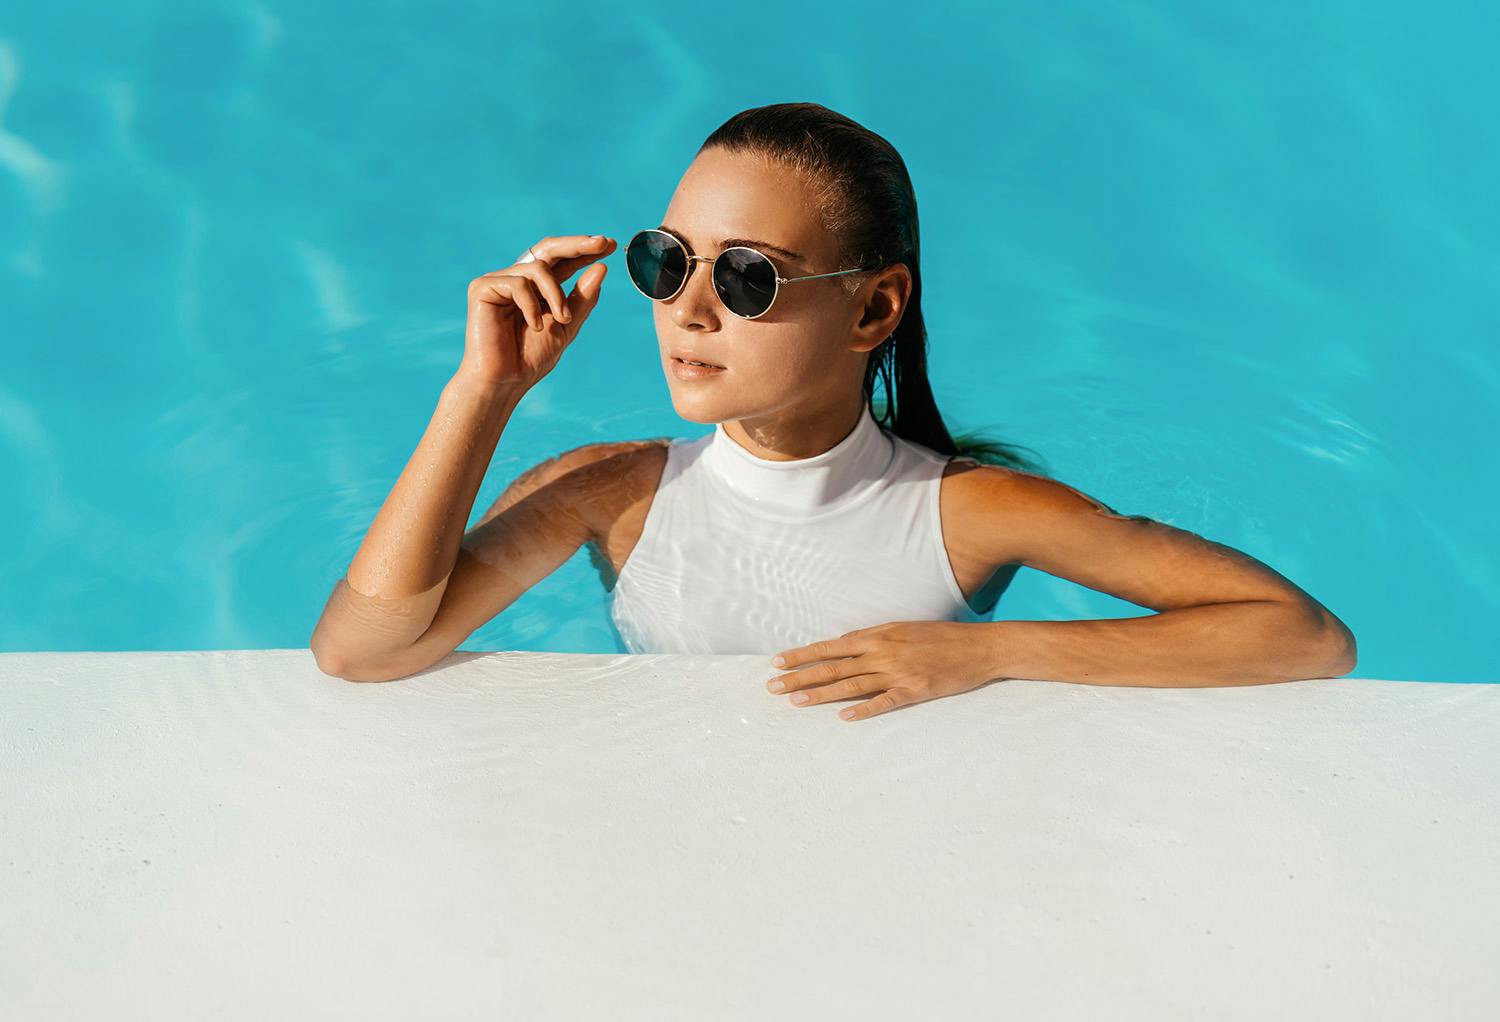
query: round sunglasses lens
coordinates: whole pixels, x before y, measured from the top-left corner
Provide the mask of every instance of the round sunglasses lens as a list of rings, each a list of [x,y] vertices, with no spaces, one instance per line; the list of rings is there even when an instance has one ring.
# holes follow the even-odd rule
[[[769,309],[776,293],[776,277],[774,265],[762,254],[746,248],[731,248],[721,253],[713,267],[713,281],[718,295],[731,312],[744,317],[757,317]]]
[[[657,300],[668,299],[680,289],[686,276],[688,262],[682,246],[672,237],[661,232],[641,231],[630,241],[626,253],[627,268],[632,281],[639,290],[648,297]]]

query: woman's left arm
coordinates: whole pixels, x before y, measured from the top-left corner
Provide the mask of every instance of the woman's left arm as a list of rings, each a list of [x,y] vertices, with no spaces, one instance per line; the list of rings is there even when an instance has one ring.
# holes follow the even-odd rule
[[[1096,499],[1058,481],[1026,473],[980,469],[973,496],[962,505],[999,524],[999,529],[968,528],[966,535],[989,537],[986,555],[1022,563],[1158,612],[1140,618],[1064,621],[998,621],[996,647],[1009,676],[1110,685],[1165,687],[1248,685],[1340,676],[1354,670],[1357,654],[1355,636],[1343,622],[1309,594],[1270,567],[1241,551],[1143,516],[1123,516]]]
[[[1097,500],[1055,479],[988,465],[962,474],[964,485],[953,488],[957,540],[971,545],[966,552],[994,568],[1021,563],[1157,612],[1136,618],[1050,621],[893,622],[785,652],[785,691],[824,683],[823,697],[840,699],[838,679],[882,677],[883,696],[854,708],[861,717],[910,701],[972,689],[987,680],[1018,678],[1119,686],[1202,687],[1250,685],[1339,676],[1354,670],[1357,653],[1354,635],[1335,615],[1284,576],[1245,553],[1143,516],[1122,516]],[[831,657],[850,658],[796,670],[792,668]]]

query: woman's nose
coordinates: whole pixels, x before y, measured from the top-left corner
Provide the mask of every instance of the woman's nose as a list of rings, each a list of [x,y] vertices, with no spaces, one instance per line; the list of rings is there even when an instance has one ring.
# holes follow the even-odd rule
[[[712,282],[712,263],[704,260],[694,260],[682,289],[672,300],[672,316],[681,325],[695,321],[713,322],[720,311],[718,307],[719,300]]]

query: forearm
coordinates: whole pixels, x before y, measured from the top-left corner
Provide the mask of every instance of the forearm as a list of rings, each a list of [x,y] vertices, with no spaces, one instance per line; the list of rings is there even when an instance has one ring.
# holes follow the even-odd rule
[[[1114,686],[1169,687],[1214,687],[1248,685],[1338,676],[1352,669],[1352,658],[1343,636],[1322,617],[1290,603],[1255,601],[1194,606],[1126,619],[992,622],[996,676]]]
[[[518,402],[519,395],[469,383],[463,376],[455,376],[444,388],[429,426],[371,525],[347,572],[348,582],[361,594],[390,598],[408,597],[428,590],[451,572],[474,501],[504,428]]]
[[[457,375],[443,389],[430,424],[368,530],[345,576],[336,586],[311,641],[315,651],[333,652],[335,659],[384,655],[406,647],[426,631],[440,606],[479,487],[505,427],[521,395],[474,384]]]

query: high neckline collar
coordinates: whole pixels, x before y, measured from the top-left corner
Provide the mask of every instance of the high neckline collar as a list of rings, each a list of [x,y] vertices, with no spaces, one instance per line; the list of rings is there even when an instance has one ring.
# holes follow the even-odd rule
[[[853,500],[879,483],[886,473],[894,453],[893,441],[874,419],[867,399],[853,429],[841,441],[822,453],[805,458],[789,460],[766,460],[745,449],[727,433],[722,423],[717,424],[704,453],[706,466],[728,487],[757,506],[773,512],[792,513],[822,512]]]

